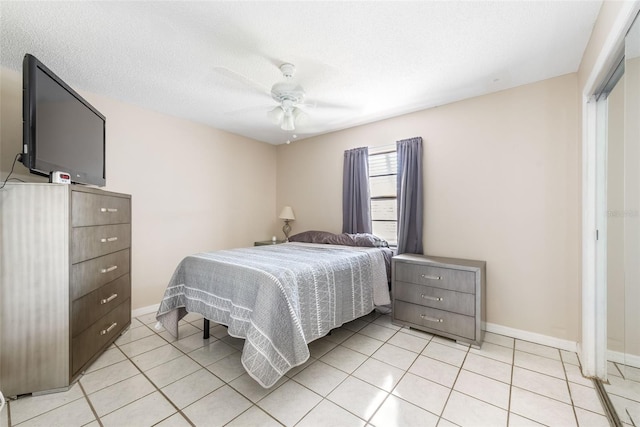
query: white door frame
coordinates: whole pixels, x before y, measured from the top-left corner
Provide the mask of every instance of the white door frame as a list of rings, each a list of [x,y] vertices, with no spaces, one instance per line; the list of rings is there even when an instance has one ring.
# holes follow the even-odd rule
[[[606,100],[595,100],[594,94],[612,68],[619,48],[623,45],[625,36],[640,8],[640,0],[624,2],[586,82],[582,95],[582,111],[583,115],[582,130],[582,337],[580,352],[583,375],[606,380],[607,323],[606,302],[607,291],[606,276],[606,106]]]

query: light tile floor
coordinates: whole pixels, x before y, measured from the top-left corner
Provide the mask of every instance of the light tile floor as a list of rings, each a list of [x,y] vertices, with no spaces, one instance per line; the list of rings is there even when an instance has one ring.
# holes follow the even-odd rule
[[[605,390],[615,409],[618,416],[623,424],[636,426],[640,425],[640,370],[639,368],[609,361],[608,364],[608,384],[604,384]]]
[[[165,331],[155,331],[154,313],[133,319],[131,327],[87,371],[67,392],[11,400],[0,416],[0,427],[49,425],[72,426],[281,426],[536,426],[609,426],[592,382],[581,377],[577,354],[487,332],[482,349],[474,349],[440,337],[392,325],[389,315],[372,314],[344,325],[327,336],[310,344],[311,357],[304,365],[294,368],[271,389],[263,389],[245,371],[240,361],[243,340],[230,337],[223,326],[212,324],[210,340],[202,340],[202,318],[191,313],[180,324],[180,340],[175,340]],[[637,393],[623,398],[639,400]]]

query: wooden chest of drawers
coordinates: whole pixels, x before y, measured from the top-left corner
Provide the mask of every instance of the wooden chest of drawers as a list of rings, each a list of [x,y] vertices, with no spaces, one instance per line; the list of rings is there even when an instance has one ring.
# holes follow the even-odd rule
[[[403,254],[392,258],[392,292],[393,302],[392,319],[394,323],[410,327],[450,338],[479,347],[483,339],[485,314],[486,263],[482,261],[467,260],[410,254]]]
[[[70,247],[71,269],[70,287],[71,301],[71,373],[74,378],[108,346],[131,321],[130,286],[131,208],[130,196],[102,191],[87,191],[81,187],[71,191],[71,243]]]
[[[4,394],[11,396],[28,393],[64,390],[115,340],[131,322],[131,249],[131,196],[87,187],[52,184],[9,184],[0,193],[0,225],[2,256],[0,275],[2,282],[0,298],[1,317],[0,340],[2,351],[0,362],[0,378]]]

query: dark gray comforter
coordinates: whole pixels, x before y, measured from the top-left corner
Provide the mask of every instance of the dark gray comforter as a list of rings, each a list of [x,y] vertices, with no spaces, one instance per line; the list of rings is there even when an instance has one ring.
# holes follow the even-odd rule
[[[178,336],[178,321],[189,312],[196,312],[215,322],[227,325],[229,335],[246,339],[241,360],[248,373],[264,387],[270,387],[291,368],[305,362],[309,356],[308,343],[327,334],[330,330],[368,313],[377,305],[390,304],[384,251],[379,248],[368,248],[298,243],[285,244],[226,250],[189,256],[179,264],[167,288],[157,314],[158,321],[174,336]]]

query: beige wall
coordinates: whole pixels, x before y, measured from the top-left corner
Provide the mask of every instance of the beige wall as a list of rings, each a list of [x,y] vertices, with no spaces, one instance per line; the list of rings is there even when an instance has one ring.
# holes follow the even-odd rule
[[[290,204],[296,211],[295,233],[312,228],[337,232],[341,231],[341,191],[343,150],[354,147],[386,145],[407,137],[421,136],[424,141],[425,232],[423,237],[426,252],[435,255],[487,260],[487,322],[573,341],[579,340],[580,201],[577,74],[565,76],[439,107],[278,147],[277,205]]]
[[[276,205],[276,150],[274,146],[217,130],[206,126],[147,110],[90,93],[81,94],[107,117],[107,185],[104,189],[131,194],[133,203],[132,280],[132,304],[134,309],[159,303],[170,277],[180,260],[186,255],[201,251],[252,245],[254,241],[268,239],[278,228]],[[0,144],[2,156],[0,163],[2,178],[8,173],[14,155],[21,151],[22,137],[21,118],[21,73],[3,68],[0,79],[1,97],[1,112]],[[24,180],[41,181],[45,179],[31,174],[19,163],[15,168]]]

